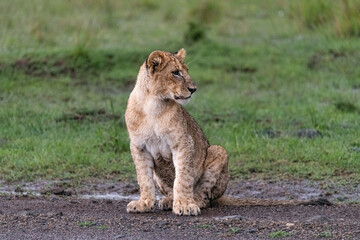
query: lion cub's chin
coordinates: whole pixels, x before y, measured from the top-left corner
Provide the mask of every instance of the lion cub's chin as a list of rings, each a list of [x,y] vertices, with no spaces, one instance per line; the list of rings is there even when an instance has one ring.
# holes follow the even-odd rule
[[[184,105],[190,102],[190,96],[189,98],[183,99],[175,99],[176,102],[182,105]]]

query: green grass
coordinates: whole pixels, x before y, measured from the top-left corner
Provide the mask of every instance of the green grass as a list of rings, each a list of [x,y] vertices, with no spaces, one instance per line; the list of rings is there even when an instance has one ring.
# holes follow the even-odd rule
[[[269,237],[272,238],[282,238],[286,237],[291,236],[291,233],[285,232],[281,230],[278,231],[274,232],[273,232],[269,234]]]
[[[209,224],[199,224],[201,225],[197,225],[196,228],[203,229],[210,228],[213,226]]]
[[[62,1],[23,1],[13,0],[0,3],[0,118],[0,178],[9,181],[45,179],[80,179],[90,177],[124,179],[135,178],[135,171],[130,154],[128,137],[123,117],[128,97],[135,81],[138,69],[151,51],[160,49],[174,52],[184,46],[187,50],[187,63],[198,90],[186,108],[197,120],[212,144],[220,144],[226,148],[230,156],[229,173],[234,177],[334,179],[343,178],[360,180],[360,93],[360,50],[360,41],[354,35],[341,37],[326,34],[327,24],[320,24],[314,29],[298,28],[302,18],[291,17],[294,12],[286,1],[227,1],[220,4],[216,1],[158,1],[78,1],[72,4]]]
[[[229,227],[229,232],[233,234],[239,233],[239,232],[243,231],[243,229],[238,227],[231,227],[230,229]]]
[[[106,230],[108,227],[105,225],[100,225],[96,227],[97,229]]]
[[[322,232],[317,235],[318,238],[331,238],[332,237],[332,233],[330,232],[325,232],[327,231],[323,232]]]
[[[80,227],[91,227],[95,225],[97,223],[90,221],[89,221],[85,220],[87,221],[79,222],[76,224]]]
[[[360,37],[360,17],[358,13],[360,10],[360,0],[338,0],[334,1],[318,0],[304,0],[290,4],[291,14],[300,24],[300,25],[316,31],[323,30],[329,34],[339,37]]]
[[[80,227],[87,227],[85,228],[95,227],[97,229],[106,230],[108,227],[105,225],[101,224],[97,224],[96,222],[85,220],[86,221],[77,222],[77,225]]]

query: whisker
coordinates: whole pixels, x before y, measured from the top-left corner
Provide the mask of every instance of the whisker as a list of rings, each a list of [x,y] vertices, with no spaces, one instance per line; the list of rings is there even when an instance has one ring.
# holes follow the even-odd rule
[[[195,62],[193,61],[197,60],[195,57],[194,59],[187,63],[186,64],[186,65],[190,65],[190,63]]]

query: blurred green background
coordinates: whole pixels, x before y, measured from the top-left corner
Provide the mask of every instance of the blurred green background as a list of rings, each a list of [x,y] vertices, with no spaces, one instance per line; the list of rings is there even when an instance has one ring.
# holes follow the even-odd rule
[[[360,77],[360,0],[354,0],[244,1],[187,0],[171,1],[146,0],[124,1],[107,0],[59,1],[34,0],[30,1],[6,0],[0,3],[0,179],[9,181],[47,179],[82,179],[86,178],[135,179],[135,171],[129,149],[129,142],[123,117],[128,97],[135,82],[138,69],[150,52],[157,49],[174,52],[183,47],[187,50],[189,72],[199,89],[186,107],[199,123],[212,144],[220,144],[226,148],[230,157],[230,175],[235,178],[293,178],[319,180],[327,179],[356,181],[360,179]]]

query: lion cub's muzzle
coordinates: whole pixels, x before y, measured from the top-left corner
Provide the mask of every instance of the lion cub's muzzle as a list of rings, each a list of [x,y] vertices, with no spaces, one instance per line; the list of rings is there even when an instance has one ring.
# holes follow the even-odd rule
[[[186,96],[179,96],[175,95],[174,98],[177,100],[184,99],[182,100],[190,99],[192,95],[197,89],[195,88],[188,88],[188,89],[190,93],[190,95]]]

